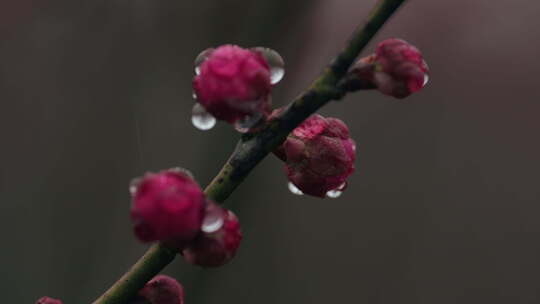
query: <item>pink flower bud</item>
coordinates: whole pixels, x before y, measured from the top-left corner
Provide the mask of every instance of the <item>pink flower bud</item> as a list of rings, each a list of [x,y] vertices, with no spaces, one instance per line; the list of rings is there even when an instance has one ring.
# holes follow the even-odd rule
[[[355,150],[355,143],[350,137],[348,128],[341,120],[334,118],[325,118],[315,113],[307,119],[290,134],[282,146],[286,164],[285,168],[289,180],[304,193],[323,198],[330,190],[344,190],[347,178],[354,172]]]
[[[238,219],[234,213],[219,206],[212,202],[208,202],[204,221],[201,228],[202,232],[198,237],[183,250],[182,254],[186,260],[190,263],[204,267],[216,267],[221,266],[227,263],[234,257],[242,239],[242,233],[240,229],[240,225]]]
[[[37,300],[36,304],[62,304],[62,301],[57,299],[52,298],[45,296]]]
[[[233,45],[225,45],[208,52],[207,57],[198,67],[198,74],[193,81],[193,87],[198,102],[211,114],[218,119],[233,123],[250,116],[265,115],[270,111],[270,101],[269,96],[271,87],[270,68],[268,63],[260,52],[243,48]]]
[[[173,241],[179,243],[184,243],[193,240],[199,232],[203,218],[205,197],[200,187],[189,174],[179,169],[171,169],[155,173],[147,173],[141,178],[134,180],[130,188],[132,199],[131,217],[134,223],[134,233],[142,242],[161,241]]]
[[[419,50],[415,47],[403,40],[394,38],[385,40],[378,44],[375,54],[363,58],[358,61],[353,68],[353,72],[361,79],[375,85],[383,94],[399,98],[403,98],[422,89],[428,81],[428,67]]]
[[[166,275],[158,275],[151,280],[139,291],[138,296],[143,298],[152,304],[184,304],[184,292],[183,288],[179,282],[173,278]]]

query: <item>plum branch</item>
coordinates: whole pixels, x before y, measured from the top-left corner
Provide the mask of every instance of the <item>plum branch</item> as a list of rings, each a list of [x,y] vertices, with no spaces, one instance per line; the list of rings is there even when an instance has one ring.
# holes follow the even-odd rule
[[[380,0],[369,15],[366,21],[355,32],[347,45],[306,91],[301,94],[288,105],[282,112],[256,132],[242,135],[235,150],[218,174],[206,188],[204,192],[207,197],[219,203],[223,203],[251,172],[253,168],[282,143],[290,132],[308,117],[330,101],[342,98],[348,92],[341,82],[360,53],[385,23],[406,0]],[[143,286],[174,259],[178,251],[164,244],[155,244],[117,281],[102,295],[93,304],[116,304],[127,303]]]

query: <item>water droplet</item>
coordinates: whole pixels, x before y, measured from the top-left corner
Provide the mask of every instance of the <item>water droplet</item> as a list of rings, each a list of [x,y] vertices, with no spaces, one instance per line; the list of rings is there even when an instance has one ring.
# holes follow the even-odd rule
[[[192,98],[196,100],[197,100],[197,95],[195,91],[193,91],[192,94]]]
[[[201,230],[206,233],[212,233],[217,231],[223,226],[224,222],[224,215],[225,215],[222,209],[221,208],[216,206],[217,207],[207,208],[206,213],[201,226]]]
[[[273,67],[270,69],[271,77],[271,84],[277,84],[284,76],[285,72],[284,68]]]
[[[330,198],[337,198],[341,196],[343,192],[344,189],[346,188],[347,184],[345,181],[344,183],[340,185],[340,186],[335,189],[331,190],[326,193],[326,196]]]
[[[332,198],[337,198],[341,196],[342,192],[343,191],[335,190],[331,190],[326,193],[326,195],[327,197]]]
[[[200,66],[210,55],[214,50],[214,48],[209,48],[199,53],[194,62],[195,70],[195,74],[198,75],[200,74]]]
[[[296,195],[303,195],[303,192],[299,189],[291,182],[288,183],[288,188],[290,192]]]
[[[429,76],[426,72],[424,75],[423,85],[421,86],[424,87],[429,81]]]
[[[129,187],[129,191],[132,196],[136,193],[138,186],[140,183],[142,179],[140,178],[135,178],[131,180]]]
[[[242,119],[237,121],[234,125],[236,130],[241,133],[246,133],[254,126],[260,121],[263,116],[263,114],[258,112],[250,116],[247,116]]]
[[[168,171],[178,173],[186,175],[192,179],[195,179],[194,176],[191,171],[188,170],[184,168],[180,167],[174,167],[167,170]]]
[[[285,67],[284,61],[280,54],[276,51],[272,49],[263,47],[258,47],[253,49],[260,52],[267,61],[270,67],[271,84],[277,84],[284,76],[285,72],[284,65]]]
[[[205,110],[203,106],[198,103],[197,103],[193,106],[192,111],[192,123],[197,129],[205,131],[208,130],[212,129],[215,125],[216,123],[216,119],[209,113]]]

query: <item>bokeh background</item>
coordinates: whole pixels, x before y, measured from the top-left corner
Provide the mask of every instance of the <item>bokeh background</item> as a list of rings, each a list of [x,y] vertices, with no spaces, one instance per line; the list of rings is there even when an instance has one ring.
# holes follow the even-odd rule
[[[345,119],[358,145],[357,170],[343,196],[335,200],[293,196],[288,192],[282,164],[269,156],[234,193],[226,205],[239,215],[246,235],[237,259],[225,267],[205,271],[177,260],[164,271],[185,284],[188,304],[219,303],[367,303],[371,304],[426,303],[540,303],[540,182],[539,105],[540,2],[532,0],[467,0],[445,1],[414,0],[407,4],[376,38],[402,37],[421,48],[431,68],[431,81],[424,91],[400,102],[373,92],[358,93],[325,107],[322,113]],[[353,28],[365,18],[375,1],[336,0],[316,1],[210,0],[206,1],[150,0],[9,0],[0,2],[0,258],[2,303],[32,303],[43,294],[64,299],[65,303],[91,303],[147,249],[133,238],[129,216],[128,180],[146,171],[178,166],[188,167],[203,185],[209,182],[233,149],[238,136],[229,125],[221,123],[209,132],[196,131],[190,123],[192,61],[201,50],[228,42],[246,46],[268,46],[281,52],[287,63],[286,77],[273,93],[275,106],[283,105],[304,89],[345,43]]]

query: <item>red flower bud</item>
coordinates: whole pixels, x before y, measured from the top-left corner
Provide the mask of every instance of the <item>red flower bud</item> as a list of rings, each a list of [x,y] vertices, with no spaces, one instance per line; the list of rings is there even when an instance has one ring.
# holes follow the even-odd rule
[[[347,178],[354,172],[355,150],[355,143],[350,137],[348,128],[341,120],[334,118],[325,118],[316,114],[307,119],[290,134],[282,146],[282,151],[285,155],[286,171],[289,180],[303,193],[319,197],[324,197],[330,191],[344,190]]]
[[[155,173],[146,173],[143,178],[133,180],[130,190],[132,197],[131,217],[134,223],[134,233],[143,242],[170,240],[179,243],[188,242],[195,238],[200,229],[204,213],[204,207],[205,197],[199,185],[185,172],[180,169],[171,169]]]
[[[260,52],[233,45],[225,45],[212,50],[205,51],[202,61],[196,69],[197,73],[193,81],[193,86],[197,101],[212,115],[218,119],[233,123],[253,116],[257,117],[268,114],[270,110],[270,101],[269,96],[271,88],[271,76],[269,64]]]
[[[183,288],[180,283],[173,278],[166,275],[158,275],[151,280],[139,291],[138,296],[143,298],[152,304],[184,304],[184,292]]]
[[[217,267],[226,264],[234,257],[242,239],[242,233],[240,229],[240,225],[238,219],[234,213],[219,206],[212,202],[208,202],[205,217],[201,228],[202,232],[198,237],[183,250],[182,254],[186,260],[190,263],[204,267]]]
[[[360,59],[354,66],[352,71],[362,80],[370,83],[376,86],[383,94],[399,98],[403,98],[422,89],[428,81],[428,67],[419,50],[415,47],[403,40],[394,38],[385,40],[378,44],[375,54]]]
[[[62,301],[57,299],[50,298],[50,297],[45,296],[37,300],[36,304],[62,304]]]

